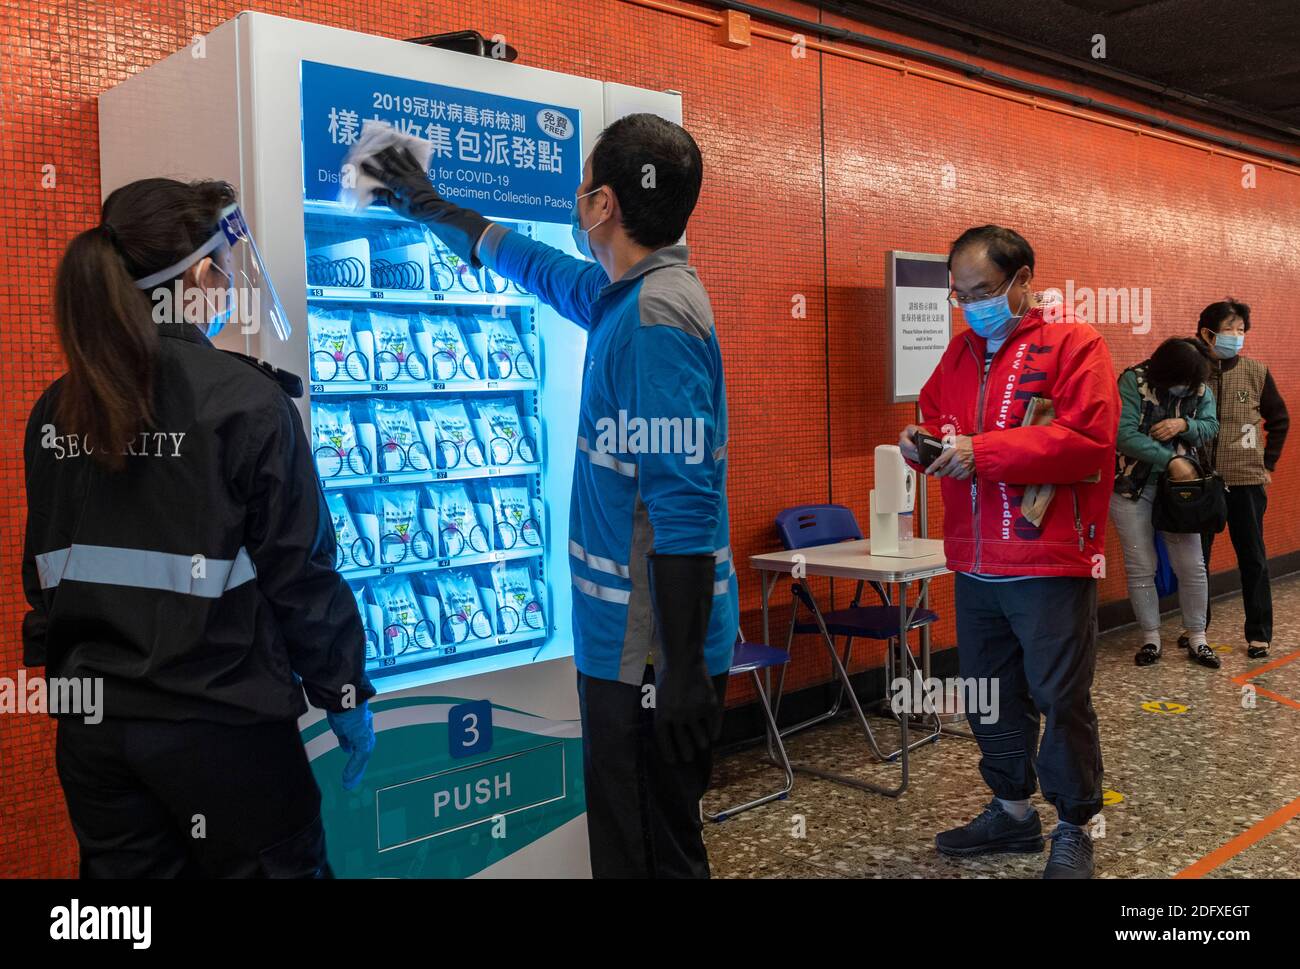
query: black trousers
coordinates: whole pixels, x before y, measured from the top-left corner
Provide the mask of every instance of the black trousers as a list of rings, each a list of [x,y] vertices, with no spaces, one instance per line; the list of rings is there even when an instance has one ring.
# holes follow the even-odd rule
[[[1084,577],[1041,577],[1009,582],[986,582],[958,573],[955,580],[959,668],[962,678],[987,679],[990,700],[996,683],[997,717],[985,724],[977,711],[968,711],[968,720],[981,750],[980,773],[995,796],[1011,801],[1030,798],[1038,784],[1062,820],[1082,826],[1101,810],[1102,762],[1098,724],[1090,696],[1095,667],[1097,639],[1097,582]],[[1045,722],[1040,740],[1040,720]]]
[[[85,878],[259,877],[276,878],[332,878],[326,859],[319,793],[295,721],[241,727],[200,721],[109,720],[91,726],[80,719],[61,718],[57,727],[56,764],[80,850],[80,875]]]
[[[577,674],[582,726],[588,831],[592,871],[595,878],[709,878],[709,866],[703,839],[699,803],[708,788],[712,765],[712,750],[697,755],[692,762],[669,764],[662,757],[653,734],[653,710],[643,704],[643,686],[655,682],[652,668],[647,665],[642,687]],[[724,702],[728,677],[727,673],[712,678],[720,705]]]
[[[1245,619],[1244,633],[1247,641],[1270,643],[1272,638],[1273,611],[1268,563],[1263,534],[1263,520],[1267,505],[1266,487],[1262,485],[1232,486],[1227,492],[1227,527],[1240,572]],[[1204,533],[1202,537],[1203,554],[1208,570],[1212,547],[1215,537],[1214,533]],[[1212,611],[1207,603],[1207,630]]]

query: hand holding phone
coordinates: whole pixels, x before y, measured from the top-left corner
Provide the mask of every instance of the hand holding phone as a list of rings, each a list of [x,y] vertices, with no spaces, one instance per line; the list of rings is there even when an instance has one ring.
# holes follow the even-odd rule
[[[947,445],[939,438],[933,436],[919,429],[913,434],[919,457],[919,463],[923,469],[928,469],[931,464],[940,457]]]

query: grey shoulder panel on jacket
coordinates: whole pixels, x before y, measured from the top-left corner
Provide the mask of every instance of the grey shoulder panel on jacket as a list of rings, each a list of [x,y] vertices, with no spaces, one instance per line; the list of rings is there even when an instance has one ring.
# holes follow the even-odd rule
[[[700,339],[707,340],[713,333],[714,321],[709,298],[694,269],[685,265],[674,265],[658,269],[645,276],[638,294],[638,313],[642,327],[662,325],[676,328]]]

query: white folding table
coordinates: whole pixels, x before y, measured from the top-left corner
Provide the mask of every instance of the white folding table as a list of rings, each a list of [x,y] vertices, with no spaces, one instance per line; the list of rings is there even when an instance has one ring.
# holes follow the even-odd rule
[[[885,587],[897,587],[896,603],[899,616],[899,657],[904,673],[912,660],[907,630],[918,608],[925,602],[930,580],[948,573],[942,540],[916,538],[915,543],[919,556],[909,558],[871,555],[869,539],[752,555],[750,565],[761,573],[763,641],[770,643],[769,604],[771,591],[782,576],[840,578],[872,584],[886,604],[892,604]],[[901,779],[897,787],[889,788],[843,774],[834,773],[794,763],[795,770],[890,797],[898,797],[906,790],[909,779],[909,749],[938,739],[943,728],[937,716],[935,732],[915,742],[909,742],[909,714],[898,715],[901,737],[899,750],[890,755],[882,754],[855,694],[847,669],[838,654],[818,608],[813,611],[841,687],[841,697],[847,696],[873,750],[881,760],[901,762]],[[927,682],[931,673],[930,630],[929,625],[921,626],[920,673]],[[838,711],[838,699],[831,711],[781,730],[783,736],[830,718]],[[912,606],[908,608],[909,589],[915,582],[920,588]]]

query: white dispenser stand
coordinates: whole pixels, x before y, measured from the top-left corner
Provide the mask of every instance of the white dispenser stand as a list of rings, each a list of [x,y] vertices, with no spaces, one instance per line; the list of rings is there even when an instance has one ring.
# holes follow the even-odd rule
[[[915,473],[905,462],[897,445],[879,445],[874,452],[876,487],[870,491],[870,551],[872,555],[907,558],[917,557],[926,554],[915,544],[912,526],[916,483]],[[900,522],[907,522],[901,529]]]

